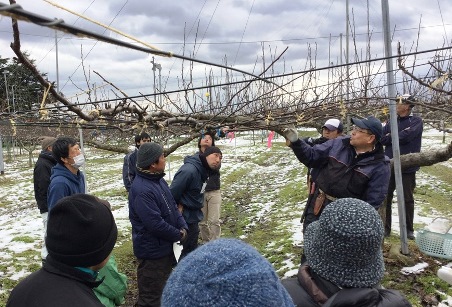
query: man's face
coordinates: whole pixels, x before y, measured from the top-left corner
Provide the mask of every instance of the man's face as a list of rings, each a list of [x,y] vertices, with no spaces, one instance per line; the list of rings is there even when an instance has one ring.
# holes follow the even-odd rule
[[[410,106],[411,105],[407,104],[398,103],[396,107],[396,109],[397,115],[401,116],[405,116],[409,114],[410,112]]]
[[[211,170],[218,170],[221,168],[221,164],[222,156],[220,153],[212,153],[206,157],[206,160]]]
[[[144,138],[142,139],[141,139],[139,144],[142,145],[143,144],[151,141],[150,138]]]
[[[209,135],[204,135],[204,136],[201,140],[200,145],[201,147],[205,147],[205,148],[213,146],[212,145],[212,137]]]
[[[63,162],[64,162],[71,165],[75,163],[74,159],[73,158],[81,154],[81,152],[80,148],[78,144],[73,145],[75,146],[69,146],[69,150],[68,157],[66,158],[61,158]]]
[[[322,129],[322,136],[327,139],[333,139],[337,138],[340,134],[338,130],[329,130],[328,128],[324,127]]]
[[[166,164],[166,159],[164,155],[165,154],[162,154],[157,162],[158,163],[153,163],[152,166],[156,172],[164,172]]]
[[[355,147],[361,147],[369,145],[374,141],[375,137],[370,130],[354,126],[352,131],[351,133],[350,144]]]

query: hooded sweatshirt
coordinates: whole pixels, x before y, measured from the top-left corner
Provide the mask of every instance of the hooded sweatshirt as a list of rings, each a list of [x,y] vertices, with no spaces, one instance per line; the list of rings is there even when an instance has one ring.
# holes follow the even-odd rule
[[[78,170],[76,175],[71,172],[62,164],[58,163],[57,165],[52,168],[52,174],[50,178],[50,183],[48,193],[48,210],[50,211],[61,198],[75,194],[81,193],[85,193],[85,179],[83,173]]]
[[[188,156],[184,158],[184,163],[176,173],[170,187],[171,192],[177,204],[182,204],[184,208],[183,216],[187,224],[193,223],[197,223],[203,219],[203,214],[201,210],[203,206],[205,185],[208,178],[208,171],[201,161],[199,154],[194,156]]]

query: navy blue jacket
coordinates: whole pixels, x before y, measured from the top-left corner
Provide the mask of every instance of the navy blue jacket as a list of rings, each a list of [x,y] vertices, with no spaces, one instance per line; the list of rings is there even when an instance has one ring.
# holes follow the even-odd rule
[[[47,212],[48,212],[47,200],[48,188],[50,184],[50,179],[52,167],[54,167],[57,162],[49,151],[42,151],[39,156],[34,168],[33,177],[35,198],[39,209],[41,214]]]
[[[129,191],[132,183],[136,175],[137,171],[136,165],[137,159],[137,154],[138,150],[136,148],[134,151],[127,154],[124,158],[124,160],[122,172],[123,182],[125,187],[127,191]]]
[[[314,168],[312,172],[312,179],[315,183],[317,193],[319,188],[327,194],[336,198],[346,198],[348,197],[360,199],[367,202],[375,208],[379,208],[382,204],[386,196],[390,177],[390,159],[384,155],[382,145],[378,143],[373,151],[357,155],[355,149],[350,143],[350,136],[340,137],[312,147],[301,139],[292,144],[292,148],[299,161],[306,165],[307,167]],[[308,199],[308,205],[314,205],[315,197]]]
[[[85,179],[83,173],[79,170],[76,175],[69,171],[70,170],[63,165],[58,162],[52,169],[52,174],[50,178],[51,181],[49,186],[47,203],[48,201],[48,210],[50,211],[61,198],[75,194],[85,193]]]
[[[417,116],[410,116],[412,115],[404,117],[398,117],[397,122],[398,126],[399,140],[400,154],[402,155],[412,153],[416,153],[420,152],[421,148],[422,135],[423,131],[423,122],[421,118]],[[385,149],[385,153],[389,158],[393,158],[393,153],[392,140],[390,124],[389,122],[383,127],[383,136],[381,140],[381,143],[386,146]],[[412,168],[402,169],[402,173],[412,173],[417,171],[420,167],[410,167]]]
[[[171,192],[177,204],[182,204],[184,208],[183,215],[187,224],[197,223],[203,219],[203,214],[201,210],[203,206],[205,185],[208,178],[208,170],[203,165],[198,154],[194,156],[188,156],[184,158],[184,163],[176,173],[170,186]]]
[[[163,178],[165,174],[154,174],[144,171],[138,170],[129,192],[129,216],[132,226],[132,236],[134,253],[137,258],[142,259],[157,259],[173,253],[173,243],[181,239],[180,229],[188,229],[187,225],[178,209],[173,197],[166,182]]]

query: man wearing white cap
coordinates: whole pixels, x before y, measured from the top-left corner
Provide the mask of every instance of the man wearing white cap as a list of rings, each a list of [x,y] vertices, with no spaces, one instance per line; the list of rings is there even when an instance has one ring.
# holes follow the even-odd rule
[[[313,146],[317,144],[321,144],[329,140],[342,136],[343,129],[343,125],[339,119],[332,118],[334,119],[328,119],[322,127],[322,137],[317,138],[308,137],[303,139],[308,145]],[[309,168],[307,174],[307,181],[308,193],[312,193],[316,189],[314,188],[311,176],[312,168]]]
[[[339,119],[328,119],[322,127],[322,136],[319,138],[314,138],[310,137],[303,139],[305,142],[312,146],[323,143],[331,139],[334,139],[340,136],[342,136],[343,129],[343,125]]]

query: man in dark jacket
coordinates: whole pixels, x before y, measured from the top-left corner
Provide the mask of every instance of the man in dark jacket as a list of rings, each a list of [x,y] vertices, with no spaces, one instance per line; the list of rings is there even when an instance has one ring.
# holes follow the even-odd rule
[[[218,171],[221,167],[221,163],[222,155],[221,151],[218,147],[212,146],[203,151],[205,152],[198,155],[185,157],[184,163],[176,173],[170,186],[171,192],[188,226],[188,235],[186,240],[183,244],[183,249],[180,257],[183,258],[190,252],[197,248],[198,244],[199,228],[198,224],[203,218],[202,208],[203,206],[206,183],[210,174],[214,171]]]
[[[49,213],[48,227],[46,239],[46,244],[49,254],[42,268],[28,276],[13,289],[7,303],[7,307],[30,307],[53,306],[84,307],[99,307],[103,306],[94,293],[93,288],[101,284],[102,280],[96,281],[97,272],[106,264],[117,239],[117,229],[115,221],[110,209],[93,196],[81,194],[77,194],[60,200]]]
[[[412,115],[412,111],[415,100],[413,96],[405,94],[397,99],[397,121],[399,140],[400,154],[403,155],[411,153],[416,153],[420,152],[423,129],[423,122],[420,117]],[[415,240],[413,225],[414,213],[414,189],[416,185],[416,173],[420,167],[402,168],[402,177],[407,233],[408,239]],[[385,236],[389,236],[391,231],[392,215],[392,201],[395,188],[395,183],[394,172],[392,172],[389,184],[386,206]],[[389,158],[393,158],[393,152],[391,130],[389,121],[383,129],[383,135],[381,142],[385,146],[385,153]]]
[[[139,292],[137,306],[159,306],[164,286],[172,270],[173,265],[176,261],[173,251],[173,242],[184,241],[187,235],[187,225],[178,209],[175,201],[164,178],[165,163],[166,163],[162,147],[156,143],[145,143],[140,146],[137,156],[137,174],[131,186],[129,193],[129,216],[132,226],[132,236],[134,253],[138,260],[137,277],[138,288]]]
[[[220,216],[221,210],[220,171],[218,170],[213,170],[210,174],[206,185],[202,210],[203,214],[203,218],[199,225],[202,242],[205,243],[219,238],[221,234]],[[197,155],[204,153],[207,148],[215,145],[214,135],[207,133],[202,135],[198,141],[198,145],[199,151]]]
[[[57,138],[51,137],[44,137],[41,143],[42,147],[42,150],[40,154],[35,165],[33,174],[34,190],[35,197],[43,222],[43,244],[41,252],[41,257],[44,262],[47,255],[47,252],[44,239],[47,222],[48,213],[47,198],[48,189],[50,182],[51,170],[53,166],[55,166],[56,162],[52,154],[52,147]]]
[[[136,171],[137,155],[138,150],[142,144],[146,143],[151,141],[150,136],[146,132],[142,132],[142,133],[135,136],[135,143],[136,149],[131,152],[127,154],[124,158],[123,168],[122,170],[123,182],[127,192],[129,191],[132,183],[136,175],[137,169]]]
[[[350,136],[337,138],[312,147],[298,137],[296,129],[286,129],[284,134],[290,146],[300,162],[313,169],[312,174],[312,186],[302,218],[304,231],[309,224],[319,218],[323,209],[331,202],[338,198],[354,197],[366,201],[377,209],[382,205],[386,196],[390,173],[390,161],[384,154],[382,146],[379,141],[382,135],[382,126],[379,120],[372,116],[364,119],[351,118],[355,126]]]
[[[412,305],[396,290],[381,289],[380,282],[384,275],[384,262],[381,248],[383,239],[383,224],[377,211],[366,202],[352,198],[341,198],[328,205],[318,220],[310,224],[307,228],[304,235],[304,250],[307,261],[301,265],[296,277],[282,280],[282,284],[287,290],[296,306],[311,307],[325,306],[346,307],[352,306],[373,307],[407,307]]]

